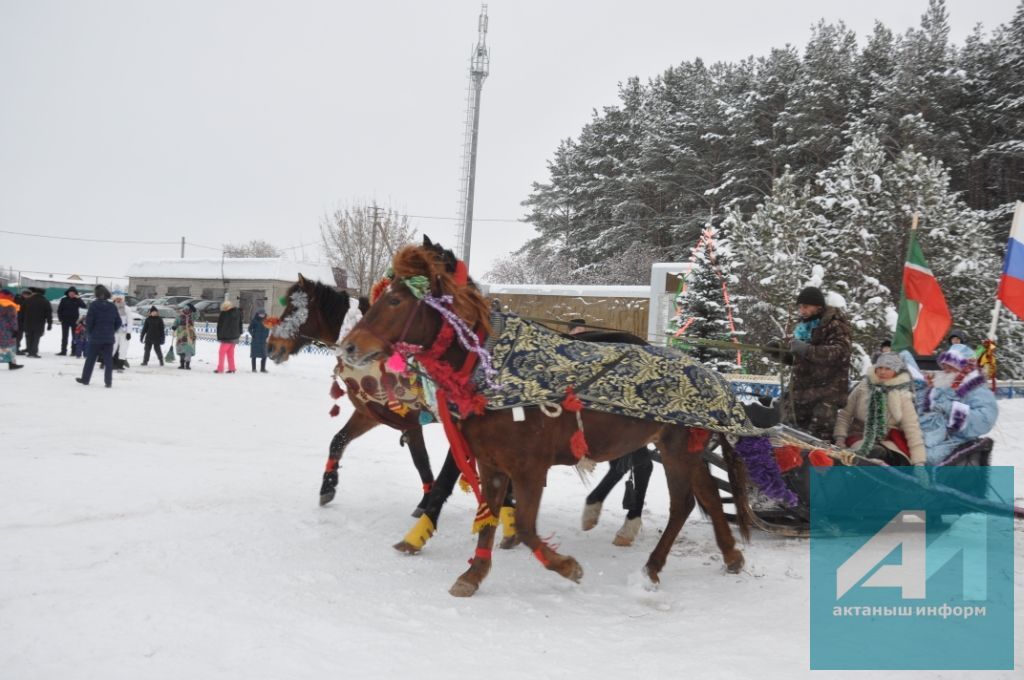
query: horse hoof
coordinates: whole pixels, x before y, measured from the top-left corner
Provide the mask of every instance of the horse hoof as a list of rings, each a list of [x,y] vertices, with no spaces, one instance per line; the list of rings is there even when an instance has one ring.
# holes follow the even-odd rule
[[[601,501],[596,503],[585,504],[581,521],[581,526],[582,530],[587,531],[595,527],[598,523],[602,507]]]
[[[622,547],[628,547],[632,545],[641,528],[641,519],[638,517],[631,519],[626,519],[623,525],[616,534],[613,540],[614,545]]]
[[[576,583],[580,583],[583,576],[583,570],[580,564],[573,558],[569,557],[558,571],[562,575],[566,578]]]
[[[415,546],[404,540],[393,545],[393,548],[397,551],[412,555],[420,553],[421,548]]]
[[[329,503],[334,499],[336,491],[332,490],[324,493],[321,493],[319,502],[320,506],[324,506]]]
[[[416,507],[412,513],[410,514],[414,518],[418,518],[424,514],[425,508],[421,507]]]
[[[657,575],[652,575],[649,569],[646,566],[641,569],[642,579],[642,586],[646,592],[656,592],[659,588],[660,582]]]
[[[521,541],[517,535],[502,538],[499,547],[501,549],[506,550],[514,548],[519,545]]]
[[[730,574],[736,574],[741,572],[745,562],[744,558],[742,554],[739,554],[726,563],[726,571]]]
[[[478,585],[462,579],[460,577],[450,589],[449,592],[453,597],[470,597],[475,594],[479,587]]]

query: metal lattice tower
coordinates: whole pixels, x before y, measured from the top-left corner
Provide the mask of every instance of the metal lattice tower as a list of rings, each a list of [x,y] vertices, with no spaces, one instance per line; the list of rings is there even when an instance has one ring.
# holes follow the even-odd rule
[[[486,36],[488,24],[487,4],[482,4],[478,22],[478,41],[470,56],[469,83],[467,89],[467,100],[463,156],[462,176],[459,194],[459,205],[460,225],[456,251],[466,263],[468,268],[470,258],[477,149],[480,113],[481,94],[484,81],[489,74],[489,49],[486,45]]]

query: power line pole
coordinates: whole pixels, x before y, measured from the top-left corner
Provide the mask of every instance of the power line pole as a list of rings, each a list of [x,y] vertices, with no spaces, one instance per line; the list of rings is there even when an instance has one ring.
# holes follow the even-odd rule
[[[375,203],[370,207],[373,212],[373,220],[371,226],[371,245],[370,270],[368,280],[370,282],[374,281],[377,275],[377,234],[379,219],[379,212],[380,208]]]
[[[463,174],[460,205],[462,217],[457,249],[468,268],[470,258],[475,187],[475,179],[480,113],[480,106],[483,83],[489,73],[489,49],[486,45],[486,36],[488,25],[487,4],[482,4],[478,22],[478,41],[471,54],[470,65],[470,86],[467,99],[468,106],[464,147]]]

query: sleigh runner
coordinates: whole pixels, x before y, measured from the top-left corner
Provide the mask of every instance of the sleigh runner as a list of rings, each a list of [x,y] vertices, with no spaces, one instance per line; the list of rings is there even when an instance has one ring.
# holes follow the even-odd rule
[[[811,524],[811,502],[810,479],[816,468],[834,467],[884,467],[892,472],[886,479],[890,492],[904,494],[937,492],[951,494],[956,505],[966,512],[1001,512],[1007,509],[984,498],[987,487],[987,475],[979,476],[977,488],[972,488],[968,494],[943,489],[921,481],[910,467],[892,467],[878,461],[832,445],[789,426],[778,425],[770,429],[774,467],[782,487],[773,489],[764,470],[747,470],[750,478],[742,507],[737,507],[735,490],[730,480],[713,471],[724,469],[724,460],[716,448],[710,446],[703,454],[705,462],[712,471],[723,503],[732,505],[737,511],[728,515],[731,521],[736,521],[738,513],[745,513],[752,525],[766,532],[788,537],[809,537]],[[953,451],[938,467],[986,467],[990,465],[993,441],[986,436],[963,444]],[[829,513],[842,512],[842,508],[829,506]],[[1024,517],[1021,509],[1014,509],[1017,517]]]

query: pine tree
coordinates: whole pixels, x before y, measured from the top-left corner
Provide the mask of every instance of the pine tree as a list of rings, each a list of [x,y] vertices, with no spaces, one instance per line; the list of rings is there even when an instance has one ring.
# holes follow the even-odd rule
[[[742,300],[734,297],[737,279],[734,273],[730,244],[718,240],[715,229],[708,227],[693,254],[693,268],[686,278],[686,289],[677,298],[677,315],[672,323],[682,336],[727,341],[741,336],[742,319],[735,311]],[[736,351],[687,344],[676,339],[672,344],[685,349],[704,365],[722,372],[734,372],[739,370]]]

